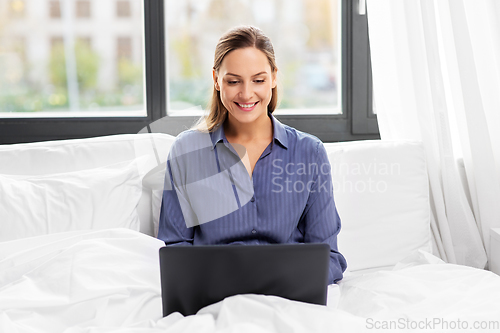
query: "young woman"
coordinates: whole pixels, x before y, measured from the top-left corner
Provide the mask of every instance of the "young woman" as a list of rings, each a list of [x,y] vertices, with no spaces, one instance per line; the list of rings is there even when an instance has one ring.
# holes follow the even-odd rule
[[[340,230],[340,220],[334,202],[330,166],[325,148],[319,139],[280,123],[272,114],[277,105],[277,69],[273,47],[270,40],[258,28],[247,26],[232,29],[221,37],[216,47],[213,71],[214,88],[209,115],[202,120],[195,129],[185,131],[178,136],[170,152],[160,217],[158,237],[168,245],[251,244],[323,242],[329,244],[331,251],[329,284],[341,280],[347,263],[337,248],[337,235]]]

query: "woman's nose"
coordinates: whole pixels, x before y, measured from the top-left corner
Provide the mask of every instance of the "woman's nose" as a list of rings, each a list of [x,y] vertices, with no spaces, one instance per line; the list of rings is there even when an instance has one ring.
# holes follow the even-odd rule
[[[240,92],[240,97],[244,100],[248,100],[252,97],[253,93],[251,85],[248,83],[246,83],[242,85],[242,88]]]

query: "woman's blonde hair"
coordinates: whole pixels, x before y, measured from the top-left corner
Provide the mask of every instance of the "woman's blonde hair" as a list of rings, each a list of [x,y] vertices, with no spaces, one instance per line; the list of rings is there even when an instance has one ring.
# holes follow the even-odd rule
[[[218,41],[215,51],[214,64],[213,68],[217,74],[224,58],[228,53],[234,50],[249,47],[254,47],[263,52],[268,59],[272,73],[276,73],[277,69],[273,45],[268,37],[258,28],[251,26],[239,26],[227,31]],[[194,127],[197,129],[211,132],[224,122],[227,116],[227,110],[222,103],[219,92],[214,85],[211,100],[208,106],[209,114],[201,118]],[[268,106],[268,112],[272,113],[276,109],[278,102],[278,94],[277,87],[272,88],[272,94],[270,102]]]

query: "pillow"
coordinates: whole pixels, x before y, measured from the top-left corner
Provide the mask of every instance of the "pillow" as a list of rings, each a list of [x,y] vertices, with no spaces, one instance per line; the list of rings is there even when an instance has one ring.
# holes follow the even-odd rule
[[[144,165],[144,169],[140,172],[147,172],[162,162],[166,161],[170,147],[175,138],[170,135],[159,133],[146,133],[144,134],[124,134],[89,138],[51,141],[6,145],[0,145],[0,174],[21,175],[25,177],[29,175],[42,175],[58,173],[65,173],[91,169],[107,166],[115,163],[124,162],[143,156],[150,156],[150,163]],[[141,199],[137,208],[141,225],[140,231],[149,235],[154,235],[152,207],[152,191],[144,186]]]
[[[145,157],[134,160],[114,164],[100,168],[64,173],[34,176],[22,176],[0,175],[0,206],[1,226],[0,241],[4,241],[65,231],[90,229],[125,228],[139,230],[139,217],[137,211],[137,207],[142,194],[142,176],[139,171],[141,163],[145,163]]]
[[[324,144],[331,162],[335,201],[341,220],[342,228],[338,238],[338,248],[348,261],[348,269],[352,271],[392,266],[416,250],[420,249],[431,252],[430,212],[428,180],[424,150],[421,143],[409,142],[365,141],[342,143],[330,143]]]

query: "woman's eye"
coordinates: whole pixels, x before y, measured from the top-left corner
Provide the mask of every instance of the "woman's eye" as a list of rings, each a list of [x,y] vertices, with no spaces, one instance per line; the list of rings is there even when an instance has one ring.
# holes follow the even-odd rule
[[[233,85],[238,83],[240,81],[228,81],[228,84]]]
[[[266,81],[262,79],[263,80],[255,80],[256,83],[263,83]]]

